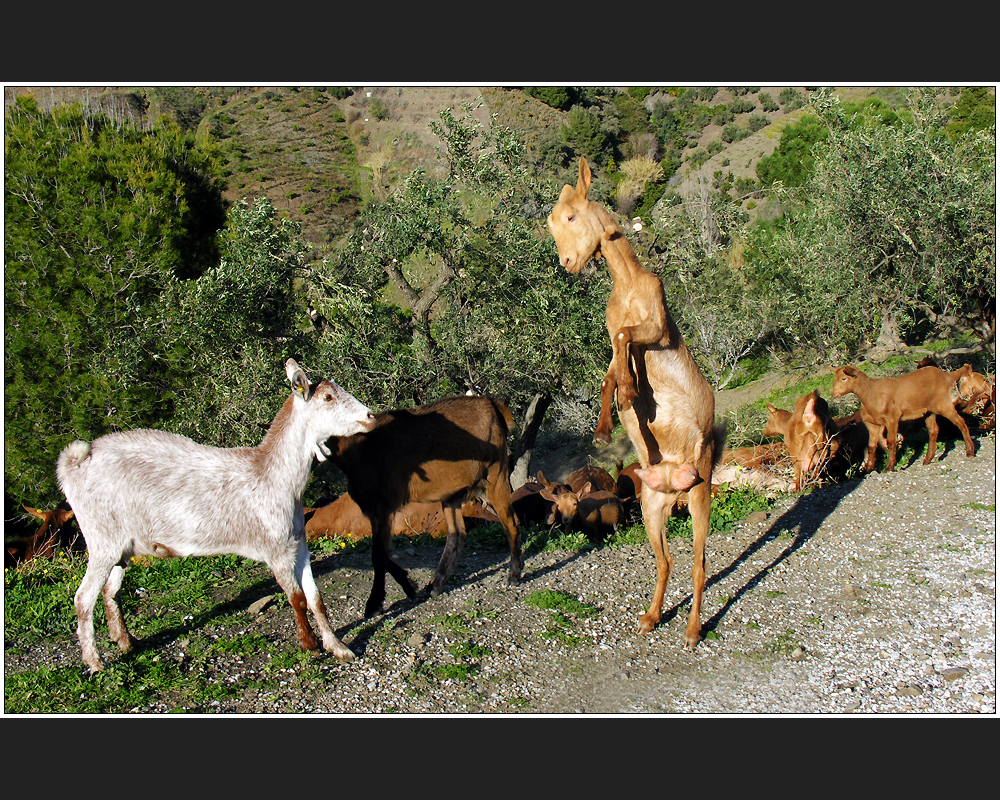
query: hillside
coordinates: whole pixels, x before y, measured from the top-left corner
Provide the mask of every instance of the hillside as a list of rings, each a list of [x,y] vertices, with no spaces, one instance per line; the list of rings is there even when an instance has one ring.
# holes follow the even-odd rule
[[[304,238],[321,251],[342,234],[364,197],[383,190],[394,177],[421,168],[432,172],[438,168],[435,149],[439,144],[430,127],[441,110],[470,103],[484,124],[495,113],[500,123],[518,130],[531,151],[558,136],[568,115],[516,89],[496,87],[446,86],[355,86],[347,96],[342,87],[68,87],[5,87],[4,105],[10,105],[18,94],[32,94],[41,108],[72,102],[147,126],[164,114],[188,128],[214,137],[226,165],[227,201],[266,195],[279,211],[302,223]],[[806,112],[803,106],[763,112],[760,97],[763,92],[776,99],[786,87],[751,87],[758,90],[742,95],[755,109],[735,115],[734,124],[745,127],[750,114],[765,114],[770,124],[750,136],[731,143],[722,140],[723,126],[708,124],[689,140],[683,163],[673,181],[679,191],[701,179],[709,181],[718,170],[753,179],[757,162],[776,148],[782,128]],[[837,87],[837,94],[844,100],[857,100],[874,93],[892,100],[890,90],[871,87]],[[732,101],[736,95],[730,88],[719,88],[711,103],[715,107]],[[721,148],[701,164],[693,157]],[[805,87],[793,87],[804,97]]]

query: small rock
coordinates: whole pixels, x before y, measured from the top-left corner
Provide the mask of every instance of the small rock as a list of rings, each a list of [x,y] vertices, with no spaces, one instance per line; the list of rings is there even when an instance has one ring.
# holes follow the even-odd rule
[[[762,523],[766,521],[769,517],[769,513],[762,511],[758,511],[752,513],[746,517],[746,522],[751,523]]]
[[[922,688],[914,685],[902,685],[897,688],[896,693],[897,696],[906,697],[922,695]]]
[[[431,636],[427,633],[413,633],[407,640],[408,647],[419,648],[424,646],[429,640]]]
[[[801,661],[806,658],[806,654],[805,650],[802,646],[798,646],[791,652],[791,659],[797,661]]]
[[[968,674],[969,670],[965,668],[949,668],[942,671],[941,674],[944,679],[948,681],[953,681],[963,677]]]
[[[271,605],[274,599],[274,595],[267,595],[254,602],[249,608],[248,610],[250,614],[254,615],[262,613],[267,607]]]

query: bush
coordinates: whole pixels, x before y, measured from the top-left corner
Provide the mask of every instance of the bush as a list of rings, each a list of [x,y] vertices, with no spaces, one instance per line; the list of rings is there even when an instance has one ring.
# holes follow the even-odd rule
[[[568,110],[576,100],[575,94],[571,93],[570,89],[566,87],[558,86],[547,87],[543,86],[537,87],[528,87],[523,90],[525,94],[559,110]]]
[[[763,92],[759,94],[758,98],[761,104],[761,108],[766,112],[774,112],[780,110],[780,105],[775,101],[773,99],[769,93]]]
[[[723,129],[722,138],[725,142],[730,143],[741,140],[750,135],[749,129],[733,124],[729,124]]]
[[[729,111],[733,114],[747,113],[755,110],[756,106],[755,102],[749,98],[738,97],[728,104]]]
[[[787,113],[801,107],[805,104],[805,99],[801,93],[793,87],[786,87],[779,95],[779,101]]]
[[[765,115],[757,113],[759,114],[751,114],[747,120],[748,129],[752,132],[757,132],[770,124],[770,120]]]

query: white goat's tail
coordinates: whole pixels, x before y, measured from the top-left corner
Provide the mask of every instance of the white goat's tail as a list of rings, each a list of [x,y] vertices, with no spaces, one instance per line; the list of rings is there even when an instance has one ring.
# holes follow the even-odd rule
[[[87,441],[75,440],[62,450],[57,461],[57,476],[64,493],[68,482],[72,482],[72,475],[90,455],[91,445]]]

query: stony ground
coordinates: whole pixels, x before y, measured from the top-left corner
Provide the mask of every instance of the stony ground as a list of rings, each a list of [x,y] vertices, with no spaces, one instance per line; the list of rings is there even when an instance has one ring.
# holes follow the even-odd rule
[[[648,546],[531,554],[521,585],[505,587],[506,557],[500,550],[462,552],[450,590],[440,598],[412,604],[392,582],[385,614],[360,624],[370,582],[368,552],[344,552],[316,558],[315,570],[336,627],[359,658],[346,665],[323,653],[291,669],[281,687],[248,691],[205,711],[283,713],[460,713],[635,714],[995,713],[996,511],[995,438],[981,438],[975,459],[954,448],[931,465],[907,464],[894,473],[876,474],[780,501],[769,514],[760,513],[709,540],[709,578],[703,617],[708,635],[693,653],[682,648],[689,596],[690,548],[684,540],[672,540],[677,566],[669,586],[664,621],[651,635],[637,635],[635,622],[648,603],[655,570]],[[242,614],[243,630],[263,631],[269,640],[295,648],[288,605],[264,602]],[[419,582],[430,580],[440,547],[403,545],[395,554]],[[210,665],[221,682],[251,686],[260,663],[222,655]],[[583,610],[552,610],[531,605],[545,589],[581,600]],[[158,644],[165,657],[184,661],[184,636]],[[201,633],[221,636],[237,634],[207,622]],[[78,652],[64,646],[52,661],[78,660]],[[167,712],[167,703],[136,712]]]

